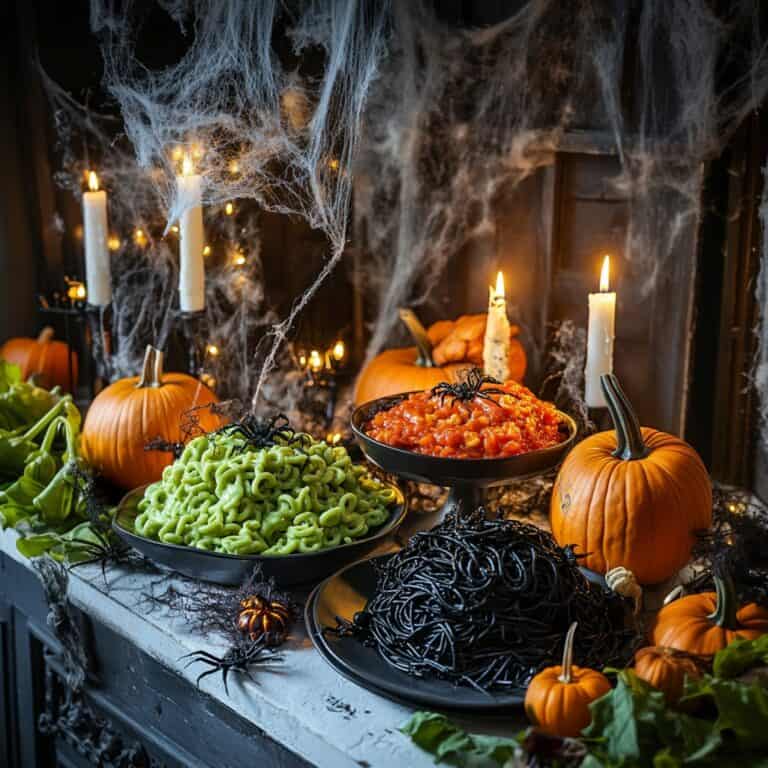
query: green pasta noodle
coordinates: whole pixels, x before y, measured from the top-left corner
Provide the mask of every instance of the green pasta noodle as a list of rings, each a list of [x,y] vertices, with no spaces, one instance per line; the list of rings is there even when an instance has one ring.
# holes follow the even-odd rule
[[[294,442],[255,449],[236,433],[217,432],[192,439],[177,460],[165,469],[161,480],[149,486],[139,504],[134,526],[140,535],[164,542],[234,555],[254,554],[279,555],[313,552],[342,545],[367,536],[370,531],[386,522],[398,496],[394,489],[382,483],[363,467],[353,463],[345,448],[306,438],[300,443]]]

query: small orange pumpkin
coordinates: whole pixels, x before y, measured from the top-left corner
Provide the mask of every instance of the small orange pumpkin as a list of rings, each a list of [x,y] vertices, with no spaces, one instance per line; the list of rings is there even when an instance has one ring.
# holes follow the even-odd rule
[[[441,382],[456,382],[467,369],[483,365],[483,344],[486,320],[486,314],[462,316],[455,321],[437,321],[426,331],[412,310],[400,310],[400,318],[405,323],[417,346],[386,350],[373,359],[361,372],[356,383],[354,399],[356,404],[403,392],[429,389]],[[526,369],[526,357],[523,347],[516,338],[511,338],[509,360],[510,378],[521,382]],[[513,325],[510,336],[518,334],[518,328]]]
[[[30,338],[11,338],[0,349],[0,358],[19,366],[23,380],[34,376],[41,387],[50,389],[57,385],[68,391],[78,383],[78,362],[76,352],[72,351],[72,380],[70,384],[69,355],[69,347],[65,342],[54,340],[54,329],[46,325],[36,339]]]
[[[145,450],[145,446],[156,437],[173,444],[183,442],[181,425],[184,413],[193,407],[218,402],[213,392],[194,377],[181,373],[163,373],[162,366],[163,353],[148,345],[141,375],[116,381],[101,391],[93,401],[87,413],[82,434],[83,453],[87,461],[118,487],[130,489],[159,480],[165,467],[172,463],[173,457],[169,452]],[[201,409],[198,414],[200,427],[206,432],[221,427],[220,419],[207,409]]]
[[[724,648],[737,637],[753,640],[768,632],[768,610],[752,602],[738,608],[734,586],[728,575],[714,575],[715,591],[685,596],[666,605],[659,611],[650,629],[650,639],[654,645],[671,647],[691,654],[710,656]]]
[[[615,430],[597,433],[585,439],[572,450],[559,471],[553,490],[550,511],[551,531],[560,546],[571,545],[585,555],[582,565],[601,573],[619,565],[631,571],[640,584],[656,584],[672,576],[690,560],[695,530],[708,528],[711,522],[712,498],[711,482],[705,466],[694,449],[677,436],[641,427],[615,376],[607,373],[601,379]]]
[[[569,629],[565,640],[562,665],[546,668],[533,677],[527,689],[524,704],[527,715],[533,724],[548,734],[561,737],[578,737],[591,721],[590,704],[604,695],[612,688],[606,676],[595,670],[579,667],[572,663],[574,638],[577,625],[575,621]]]
[[[664,693],[667,701],[670,705],[676,705],[682,695],[686,677],[693,679],[701,677],[702,671],[700,663],[690,654],[680,650],[666,647],[648,646],[637,651],[634,658],[635,662],[634,670],[637,676]]]

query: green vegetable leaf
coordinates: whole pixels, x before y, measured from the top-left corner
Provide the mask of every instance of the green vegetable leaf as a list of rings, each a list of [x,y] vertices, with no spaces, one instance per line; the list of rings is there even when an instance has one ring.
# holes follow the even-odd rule
[[[16,543],[18,551],[27,558],[39,557],[48,552],[59,543],[59,537],[54,534],[41,534],[19,538]]]
[[[724,649],[717,653],[714,660],[713,669],[715,677],[722,678],[734,678],[759,663],[768,664],[768,633],[755,640],[750,640],[743,638],[736,638]]]
[[[413,716],[400,730],[406,734],[420,747],[435,756],[437,761],[465,768],[493,768],[501,766],[522,750],[517,739],[468,734],[443,715],[429,712],[416,712]]]

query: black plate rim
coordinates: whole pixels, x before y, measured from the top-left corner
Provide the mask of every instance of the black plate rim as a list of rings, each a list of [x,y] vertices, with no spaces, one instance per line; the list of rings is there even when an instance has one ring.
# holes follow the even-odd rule
[[[371,682],[366,676],[364,667],[360,671],[350,663],[341,658],[332,648],[323,635],[323,628],[315,612],[319,596],[329,583],[347,570],[390,557],[393,553],[386,553],[360,559],[343,567],[319,583],[311,592],[305,604],[304,615],[308,635],[316,650],[326,663],[345,678],[388,699],[409,705],[425,706],[440,710],[457,712],[490,714],[520,709],[524,703],[525,689],[520,689],[515,693],[488,693],[488,702],[464,703],[449,704],[443,698],[431,699],[428,694],[421,694],[417,691],[409,696],[407,692],[415,689],[404,688],[395,683],[389,689]],[[423,677],[419,682],[428,686],[431,682]],[[472,689],[455,686],[458,692]],[[441,686],[450,686],[444,681],[438,681]]]
[[[112,518],[111,525],[116,534],[133,546],[133,540],[167,549],[202,556],[237,561],[265,561],[269,563],[295,561],[304,562],[316,558],[327,557],[331,552],[335,553],[376,541],[397,530],[404,520],[409,508],[407,496],[397,483],[381,480],[382,483],[395,490],[399,499],[388,521],[384,523],[371,535],[348,543],[314,552],[264,556],[260,554],[235,555],[165,542],[149,538],[130,530],[119,523],[119,519],[127,504],[134,496],[145,491],[150,484],[140,486],[128,492],[120,501]]]

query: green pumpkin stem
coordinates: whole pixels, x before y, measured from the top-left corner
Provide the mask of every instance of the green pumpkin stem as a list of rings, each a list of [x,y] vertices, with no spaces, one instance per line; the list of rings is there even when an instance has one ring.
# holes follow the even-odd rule
[[[432,357],[432,345],[426,330],[416,315],[412,310],[402,308],[398,310],[400,318],[408,329],[418,350],[418,356],[416,361],[416,365],[422,367],[437,367]]]
[[[578,624],[577,622],[573,622],[569,628],[565,638],[561,669],[561,673],[558,679],[560,682],[568,684],[572,682],[573,652],[573,647],[575,634]]]
[[[725,629],[734,630],[739,629],[740,625],[737,619],[737,597],[732,578],[728,575],[715,575],[714,580],[716,596],[716,604],[714,612],[706,617],[716,626]]]
[[[143,388],[148,387],[157,388],[162,386],[163,362],[163,352],[155,348],[151,345],[147,345],[144,359],[138,382],[135,384],[136,388]]]
[[[610,415],[617,435],[617,449],[612,453],[614,457],[624,460],[637,460],[648,456],[649,450],[644,441],[640,425],[632,407],[621,388],[615,374],[602,374],[600,378],[602,388]]]

